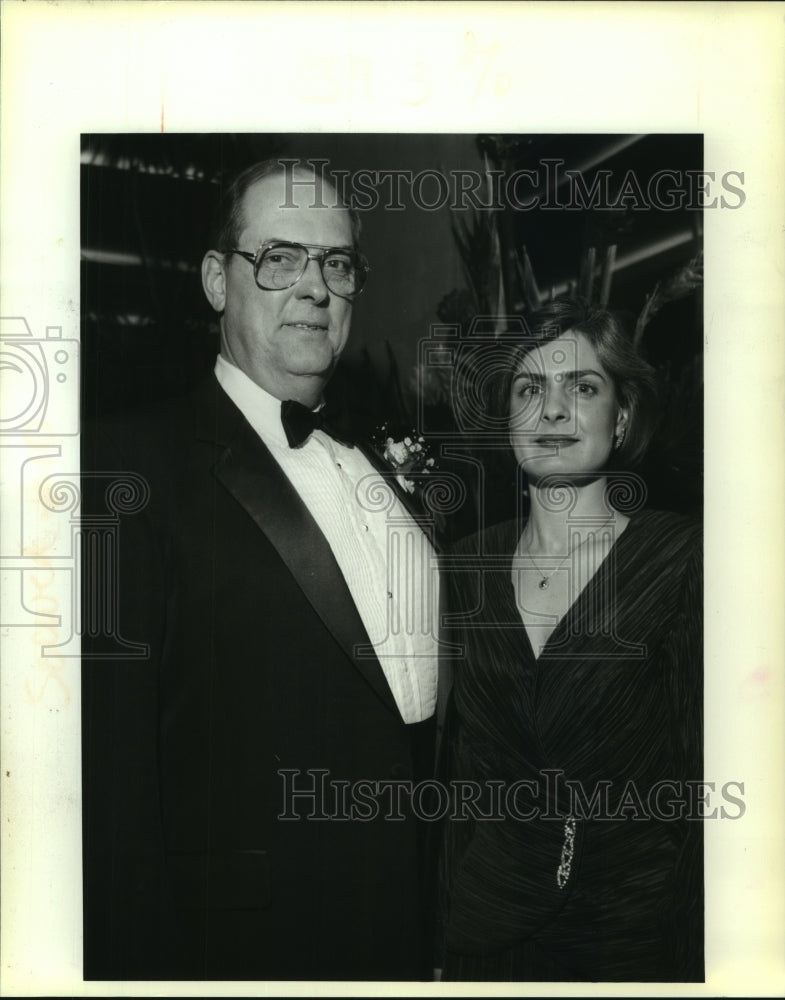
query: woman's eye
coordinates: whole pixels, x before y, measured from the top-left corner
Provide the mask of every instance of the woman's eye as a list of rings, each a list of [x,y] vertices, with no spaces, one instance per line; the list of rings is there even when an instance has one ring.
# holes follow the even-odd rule
[[[575,384],[575,389],[578,394],[588,396],[592,396],[596,394],[597,390],[593,384],[585,382],[580,382]]]
[[[530,396],[538,394],[541,392],[541,386],[535,383],[527,383],[521,385],[519,389],[519,396]]]

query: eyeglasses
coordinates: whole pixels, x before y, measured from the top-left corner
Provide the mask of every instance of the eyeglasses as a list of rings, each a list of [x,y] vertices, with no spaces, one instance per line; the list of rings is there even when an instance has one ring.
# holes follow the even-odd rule
[[[291,287],[300,280],[311,260],[318,261],[323,279],[328,289],[340,297],[351,300],[361,292],[370,268],[364,255],[358,251],[341,248],[316,246],[280,241],[269,241],[261,245],[255,253],[235,249],[229,250],[226,254],[237,254],[253,264],[254,276],[257,286],[264,290],[281,290]]]

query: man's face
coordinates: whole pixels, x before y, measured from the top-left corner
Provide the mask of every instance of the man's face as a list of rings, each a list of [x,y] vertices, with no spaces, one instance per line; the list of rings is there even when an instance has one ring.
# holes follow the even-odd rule
[[[327,290],[318,261],[310,261],[304,274],[292,287],[280,290],[261,290],[255,283],[252,264],[238,255],[227,255],[223,262],[223,303],[216,302],[207,290],[213,306],[223,310],[221,322],[221,352],[260,386],[280,399],[294,398],[313,406],[346,344],[350,330],[351,303]],[[351,248],[353,243],[349,211],[339,207],[309,207],[314,200],[313,185],[296,185],[287,193],[283,176],[269,176],[257,182],[246,192],[243,204],[244,225],[236,248],[254,253],[264,241],[280,239],[314,246]],[[322,204],[329,205],[335,201],[334,192],[327,187]],[[297,207],[282,207],[287,201]]]

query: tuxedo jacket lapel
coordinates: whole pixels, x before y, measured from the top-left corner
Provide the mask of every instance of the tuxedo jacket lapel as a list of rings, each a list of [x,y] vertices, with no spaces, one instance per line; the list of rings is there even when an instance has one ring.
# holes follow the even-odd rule
[[[370,641],[340,568],[328,543],[306,506],[272,455],[239,411],[215,381],[210,407],[197,408],[198,436],[223,446],[212,473],[243,507],[276,550],[314,609],[355,666],[390,710],[399,715],[399,711],[377,657],[357,656],[357,649],[370,647]]]

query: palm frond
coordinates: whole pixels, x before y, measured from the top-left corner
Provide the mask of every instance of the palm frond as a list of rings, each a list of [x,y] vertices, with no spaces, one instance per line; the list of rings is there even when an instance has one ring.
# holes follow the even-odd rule
[[[636,348],[640,347],[646,327],[654,316],[667,304],[681,299],[691,294],[703,284],[703,256],[701,252],[686,265],[669,278],[656,284],[653,290],[647,297],[635,325],[634,342]]]

